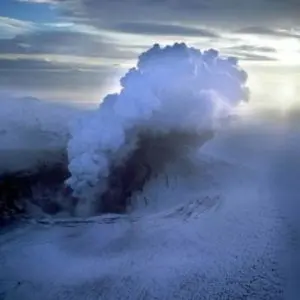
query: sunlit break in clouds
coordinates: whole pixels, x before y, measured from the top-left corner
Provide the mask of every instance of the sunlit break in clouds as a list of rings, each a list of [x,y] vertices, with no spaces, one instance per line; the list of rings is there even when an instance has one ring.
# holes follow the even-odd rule
[[[296,66],[300,64],[299,4],[294,0],[280,1],[261,0],[249,1],[197,1],[193,0],[183,1],[130,1],[36,0],[2,0],[0,6],[0,90],[18,95],[27,95],[50,100],[85,102],[97,103],[106,92],[117,88],[116,81],[129,67],[134,65],[138,54],[156,43],[164,45],[180,42],[199,48],[217,48],[225,55],[238,57],[242,64],[275,65],[280,68],[289,65]]]

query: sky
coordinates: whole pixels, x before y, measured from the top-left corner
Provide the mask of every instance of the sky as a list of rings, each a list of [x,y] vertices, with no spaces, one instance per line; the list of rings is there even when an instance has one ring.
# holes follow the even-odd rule
[[[97,101],[103,94],[116,88],[118,77],[134,64],[139,54],[155,43],[168,44],[176,42],[185,42],[200,49],[209,48],[218,48],[223,55],[233,55],[240,58],[242,66],[259,66],[262,70],[267,69],[269,74],[280,72],[288,73],[292,67],[292,74],[298,74],[300,62],[300,2],[296,0],[174,0],[0,0],[0,93],[32,96],[48,99],[76,101]]]

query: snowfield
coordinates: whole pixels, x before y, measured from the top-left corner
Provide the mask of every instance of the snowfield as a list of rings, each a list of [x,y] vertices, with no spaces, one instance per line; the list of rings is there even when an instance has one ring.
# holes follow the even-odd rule
[[[17,228],[1,236],[0,257],[1,261],[0,286],[2,299],[184,299],[284,299],[286,279],[285,272],[286,260],[288,248],[282,235],[288,238],[283,211],[273,196],[266,166],[273,160],[266,149],[270,144],[261,147],[259,153],[265,157],[265,165],[259,168],[254,164],[246,166],[237,161],[233,162],[226,153],[238,148],[241,157],[253,152],[243,141],[238,145],[232,145],[229,139],[237,135],[232,127],[230,135],[225,131],[200,152],[169,166],[165,172],[150,182],[141,194],[135,196],[131,214],[124,216],[108,216],[85,219],[57,219],[23,223]],[[220,142],[223,146],[223,159],[215,151],[220,148]],[[273,134],[273,143],[277,142],[276,134]],[[204,152],[211,152],[211,156]]]

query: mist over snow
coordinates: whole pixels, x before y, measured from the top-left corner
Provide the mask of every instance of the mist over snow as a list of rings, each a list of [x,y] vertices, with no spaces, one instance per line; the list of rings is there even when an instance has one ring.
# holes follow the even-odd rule
[[[74,195],[85,202],[92,202],[96,197],[100,197],[109,187],[107,180],[111,173],[112,166],[117,166],[123,163],[140,145],[141,136],[166,136],[178,133],[182,134],[173,139],[173,144],[168,147],[174,149],[190,146],[191,141],[184,140],[181,136],[192,135],[194,140],[201,139],[202,135],[208,132],[214,132],[219,126],[221,121],[229,115],[232,109],[242,101],[248,101],[248,90],[246,86],[247,76],[246,72],[240,68],[236,59],[223,57],[219,55],[218,51],[212,49],[202,52],[183,43],[176,43],[172,46],[167,46],[163,48],[156,44],[150,49],[140,55],[136,67],[131,69],[127,73],[120,81],[122,89],[119,94],[111,94],[105,97],[99,109],[85,119],[74,123],[71,130],[71,138],[68,145],[69,167],[71,176],[66,183],[72,188]]]
[[[15,97],[4,94],[0,96],[1,107],[0,112],[0,174],[4,172],[14,172],[33,168],[39,163],[50,163],[60,158],[61,154],[66,151],[66,147],[69,136],[69,124],[79,113],[79,109],[66,104],[44,101],[31,97]]]

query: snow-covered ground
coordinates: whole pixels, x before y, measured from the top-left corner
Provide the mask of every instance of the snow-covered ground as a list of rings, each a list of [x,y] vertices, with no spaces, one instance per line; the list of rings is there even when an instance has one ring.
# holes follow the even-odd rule
[[[299,133],[294,131],[284,122],[266,123],[248,117],[227,126],[210,142],[197,153],[170,165],[165,171],[147,185],[142,193],[134,198],[131,213],[125,216],[110,216],[85,219],[68,219],[21,224],[16,228],[0,235],[0,299],[14,299],[167,299],[286,299],[292,299],[293,286],[286,287],[286,281],[295,277],[289,266],[295,263],[293,253],[297,248],[293,234],[297,233],[297,218],[290,212],[296,209],[297,178],[300,161],[297,156]]]

